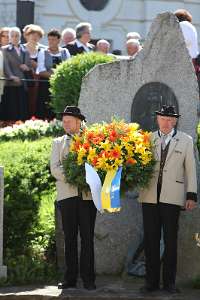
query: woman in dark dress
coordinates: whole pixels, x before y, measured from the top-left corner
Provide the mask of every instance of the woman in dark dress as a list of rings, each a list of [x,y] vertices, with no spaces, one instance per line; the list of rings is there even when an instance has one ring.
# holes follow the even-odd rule
[[[25,78],[24,72],[31,70],[31,64],[29,54],[20,43],[21,34],[20,29],[16,27],[11,27],[9,33],[9,45],[2,47],[3,54],[4,58],[4,75],[8,79],[5,84],[4,94],[2,98],[2,120],[10,120],[14,121],[21,120],[26,120],[28,116],[27,93],[27,88],[26,83],[23,83],[21,79]]]
[[[61,38],[61,35],[57,29],[53,29],[48,32],[48,47],[40,51],[38,57],[38,61],[37,74],[39,74],[41,79],[48,80],[53,73],[53,69],[59,64],[63,61],[71,57],[67,49],[59,47],[60,42]],[[43,119],[53,119],[54,115],[49,106],[50,96],[49,87],[49,82],[48,81],[44,82],[40,82],[39,87],[38,99],[37,104],[37,112],[36,116]]]

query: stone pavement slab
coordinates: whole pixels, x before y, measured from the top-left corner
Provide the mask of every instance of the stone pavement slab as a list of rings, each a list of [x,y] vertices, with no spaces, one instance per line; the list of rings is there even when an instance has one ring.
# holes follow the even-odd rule
[[[139,292],[139,288],[142,286],[143,280],[137,280],[133,279],[125,280],[118,278],[111,278],[97,278],[97,289],[94,291],[88,291],[82,288],[80,283],[77,289],[62,290],[58,290],[56,286],[36,286],[16,287],[12,287],[0,288],[0,300],[51,300],[55,299],[72,300],[174,300],[200,300],[200,290],[195,290],[187,288],[182,287],[182,293],[177,295],[170,295],[163,292],[162,291],[153,293],[147,295],[143,295]]]

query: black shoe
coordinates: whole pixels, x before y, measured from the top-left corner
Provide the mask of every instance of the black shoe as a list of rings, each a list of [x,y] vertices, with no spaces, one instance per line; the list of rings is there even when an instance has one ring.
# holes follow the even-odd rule
[[[58,284],[58,289],[65,289],[76,288],[76,283],[61,282],[59,283]]]
[[[171,294],[180,294],[181,293],[180,289],[179,289],[174,285],[168,285],[170,286],[165,286],[163,287],[163,291],[164,291]]]
[[[93,283],[84,283],[83,285],[85,289],[89,290],[90,291],[95,290],[96,289],[96,285]]]
[[[144,286],[140,288],[140,292],[143,293],[148,293],[155,292],[160,290],[159,286],[144,285]]]

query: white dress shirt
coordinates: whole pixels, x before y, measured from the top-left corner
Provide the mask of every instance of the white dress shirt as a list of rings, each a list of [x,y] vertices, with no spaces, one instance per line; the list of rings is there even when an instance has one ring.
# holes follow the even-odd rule
[[[45,53],[46,49],[41,49],[38,54],[38,60],[37,65],[36,74],[40,74],[38,73],[42,72],[46,71],[45,62]],[[66,52],[66,59],[70,58],[70,54],[68,50],[68,49],[63,48],[59,48],[59,52],[55,54],[53,54],[50,52],[48,53],[52,56],[62,57],[61,56],[61,50]]]
[[[75,42],[78,48],[83,47],[86,52],[90,52],[91,50],[91,49],[77,39]]]
[[[174,134],[175,130],[174,128],[173,128],[170,133],[166,134],[162,133],[159,129],[160,137],[165,136],[164,142],[165,140],[165,145],[167,145],[171,140]]]

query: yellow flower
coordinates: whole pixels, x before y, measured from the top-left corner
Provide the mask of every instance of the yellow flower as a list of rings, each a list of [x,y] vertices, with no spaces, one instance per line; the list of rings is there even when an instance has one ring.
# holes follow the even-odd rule
[[[96,150],[97,149],[93,148],[90,147],[88,156],[87,157],[87,161],[89,162],[93,161],[93,160],[97,155],[96,154]]]
[[[81,147],[78,152],[78,156],[77,159],[78,165],[84,164],[82,163],[84,162],[83,159],[87,151],[82,147]]]
[[[129,127],[131,131],[135,131],[139,129],[139,124],[137,123],[129,123]]]

